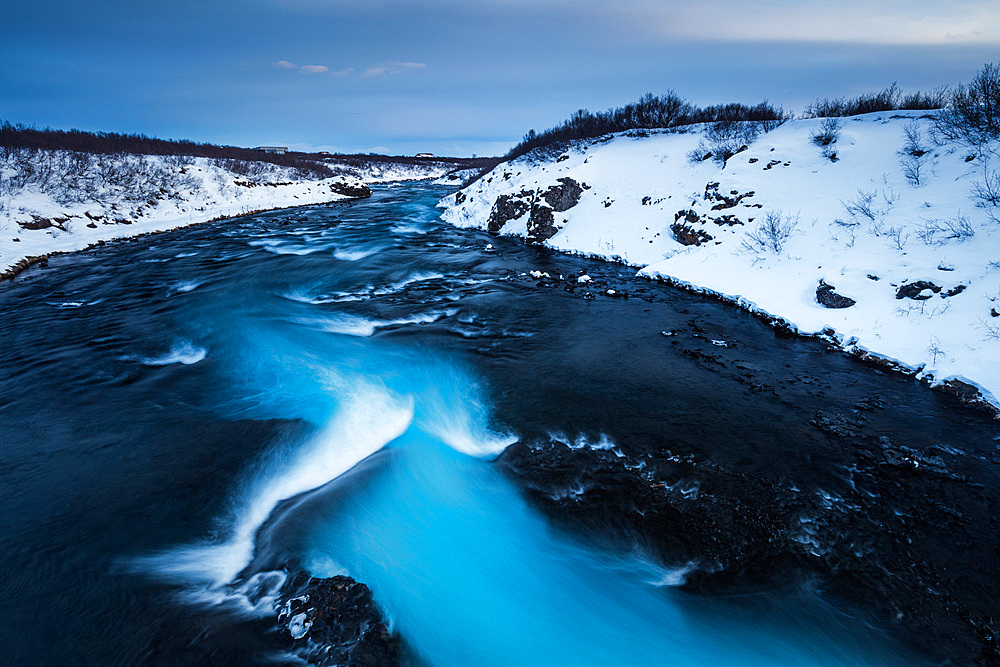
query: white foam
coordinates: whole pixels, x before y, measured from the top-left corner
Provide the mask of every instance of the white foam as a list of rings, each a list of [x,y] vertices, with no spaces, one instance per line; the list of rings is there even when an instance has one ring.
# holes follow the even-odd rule
[[[175,284],[169,289],[168,294],[183,293],[191,292],[204,283],[197,281],[182,281]]]
[[[376,249],[360,250],[342,250],[338,249],[334,250],[333,254],[336,259],[344,261],[357,261],[370,256],[380,251],[381,247]]]
[[[151,366],[163,366],[177,363],[188,365],[197,363],[204,359],[207,355],[206,349],[194,345],[188,341],[179,341],[174,344],[169,352],[161,356],[147,357],[143,357],[138,360],[143,364]]]
[[[458,311],[450,310],[442,311],[432,311],[416,314],[409,317],[385,320],[370,319],[358,316],[345,314],[338,314],[323,318],[317,318],[298,320],[304,324],[314,326],[320,330],[332,333],[362,337],[371,337],[378,329],[391,326],[433,323]]]
[[[392,227],[390,231],[394,233],[407,234],[426,234],[427,230],[412,224],[397,224]]]
[[[200,590],[204,601],[218,601],[231,594],[219,589],[235,579],[252,559],[255,534],[279,502],[319,487],[337,478],[405,432],[413,419],[414,408],[412,399],[394,395],[384,388],[368,384],[351,388],[337,387],[337,391],[350,391],[334,417],[308,442],[286,459],[276,456],[264,465],[257,482],[250,485],[240,503],[232,534],[226,542],[213,544],[207,543],[177,548],[164,553],[140,557],[134,563],[142,569],[171,579],[182,578],[208,584],[209,588]]]
[[[418,272],[401,281],[396,282],[375,290],[372,293],[380,296],[397,292],[410,285],[421,282],[443,278],[445,277],[444,274],[433,272]]]

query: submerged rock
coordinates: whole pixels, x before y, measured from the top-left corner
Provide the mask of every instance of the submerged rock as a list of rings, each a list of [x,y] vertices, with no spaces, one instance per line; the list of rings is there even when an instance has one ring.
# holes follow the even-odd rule
[[[954,447],[895,443],[869,429],[861,412],[849,416],[820,412],[809,423],[838,444],[839,471],[849,471],[849,485],[828,480],[818,487],[812,470],[775,463],[753,469],[716,464],[711,458],[669,449],[667,442],[623,443],[613,449],[570,446],[558,441],[522,442],[507,448],[497,461],[525,491],[529,498],[555,520],[571,528],[629,544],[640,544],[665,565],[685,571],[683,588],[693,593],[730,595],[819,582],[827,596],[873,616],[883,627],[894,627],[925,654],[947,657],[959,664],[998,664],[1000,649],[995,618],[999,590],[994,565],[980,556],[997,543],[993,529],[1000,505],[962,470],[977,462]]]
[[[347,576],[336,576],[329,578],[313,578],[301,570],[297,575],[290,577],[281,597],[276,603],[278,632],[284,642],[298,655],[310,664],[323,666],[342,665],[356,667],[382,665],[396,665],[400,663],[400,648],[398,638],[390,634],[367,586]]]
[[[371,196],[372,192],[368,186],[361,183],[338,182],[331,185],[331,190],[335,193],[358,198],[367,198]]]

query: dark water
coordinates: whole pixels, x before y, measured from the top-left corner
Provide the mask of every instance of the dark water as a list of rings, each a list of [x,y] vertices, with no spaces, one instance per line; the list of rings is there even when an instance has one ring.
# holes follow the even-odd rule
[[[808,423],[815,412],[877,396],[883,407],[867,417],[866,429],[915,442],[959,442],[964,452],[995,455],[997,427],[905,379],[878,374],[810,341],[779,339],[763,324],[728,306],[634,279],[624,267],[571,257],[442,225],[433,206],[445,188],[414,185],[380,189],[365,202],[265,214],[183,230],[63,259],[0,288],[0,322],[5,348],[0,365],[0,549],[4,564],[0,610],[0,659],[9,664],[257,663],[276,659],[265,635],[274,567],[288,557],[300,559],[317,575],[346,573],[370,585],[381,608],[412,652],[430,664],[911,664],[918,659],[885,631],[806,588],[730,598],[695,598],[676,589],[687,569],[660,564],[636,543],[592,540],[548,521],[491,460],[510,442],[550,439],[633,454],[642,443],[661,442],[746,472],[793,471],[798,486],[835,497],[847,487],[841,447]],[[582,272],[633,295],[629,300],[585,293],[524,275],[533,270],[564,277]]]

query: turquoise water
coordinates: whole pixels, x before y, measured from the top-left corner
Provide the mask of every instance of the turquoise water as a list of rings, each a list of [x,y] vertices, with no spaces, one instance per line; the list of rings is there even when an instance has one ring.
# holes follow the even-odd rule
[[[7,317],[0,325],[10,348],[0,378],[3,452],[0,547],[8,565],[0,638],[7,662],[244,664],[281,662],[258,628],[240,622],[273,614],[268,595],[243,595],[287,558],[301,560],[317,577],[346,573],[369,586],[389,622],[417,661],[435,665],[809,665],[914,664],[887,635],[824,601],[810,586],[735,596],[693,596],[681,588],[687,568],[666,569],[630,542],[595,544],[545,518],[492,460],[512,441],[557,431],[614,449],[616,433],[677,437],[734,460],[745,458],[744,437],[760,461],[789,454],[766,450],[773,435],[759,414],[808,415],[818,408],[787,407],[720,379],[664,343],[658,331],[682,327],[691,318],[717,327],[760,367],[795,365],[835,378],[862,396],[875,383],[894,405],[935,416],[937,428],[982,439],[987,427],[958,424],[917,389],[858,372],[848,361],[799,341],[778,341],[766,327],[725,306],[663,289],[659,301],[586,300],[558,289],[541,288],[523,275],[530,269],[620,279],[621,267],[561,256],[440,224],[433,206],[446,189],[418,185],[376,191],[373,200],[339,208],[278,212],[157,237],[100,255],[86,254],[53,261],[53,268],[0,292]],[[822,443],[798,436],[801,465],[806,479],[825,474]],[[908,427],[906,413],[887,429]],[[483,252],[490,241],[502,254]],[[721,411],[704,398],[717,395]]]

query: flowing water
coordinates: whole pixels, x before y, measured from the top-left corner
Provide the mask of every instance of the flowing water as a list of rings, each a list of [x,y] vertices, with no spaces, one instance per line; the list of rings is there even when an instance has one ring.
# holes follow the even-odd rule
[[[430,664],[911,664],[916,660],[885,633],[806,588],[732,597],[696,597],[678,590],[686,571],[659,565],[637,544],[591,540],[546,520],[492,460],[514,440],[559,434],[574,446],[615,447],[633,437],[662,435],[709,450],[716,459],[766,467],[775,458],[817,462],[831,455],[799,426],[797,401],[816,401],[816,388],[787,383],[782,402],[748,392],[673,350],[662,333],[695,319],[765,375],[822,377],[829,394],[863,395],[876,389],[894,405],[882,415],[886,427],[942,435],[964,428],[970,442],[991,446],[994,429],[986,420],[956,410],[910,381],[880,376],[809,341],[777,339],[763,324],[728,306],[630,278],[628,269],[451,228],[439,222],[434,204],[448,189],[420,184],[379,188],[369,201],[264,214],[171,232],[96,252],[67,256],[0,289],[0,325],[6,350],[0,362],[0,549],[3,559],[0,653],[8,664],[280,663],[263,637],[281,562],[296,558],[318,577],[345,573],[366,584],[414,661]],[[530,279],[530,270],[569,275],[582,272],[649,295],[650,300],[591,298]],[[762,444],[781,425],[800,444],[795,451],[770,451]]]

